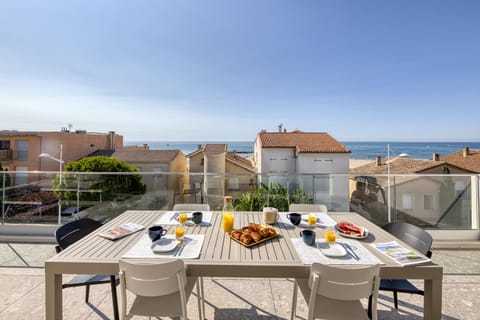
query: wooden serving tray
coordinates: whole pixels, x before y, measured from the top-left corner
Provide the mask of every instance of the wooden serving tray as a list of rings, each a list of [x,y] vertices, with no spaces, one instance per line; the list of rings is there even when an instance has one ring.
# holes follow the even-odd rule
[[[274,238],[278,237],[281,234],[276,230],[275,229],[276,234],[272,236],[265,238],[263,238],[260,240],[247,245],[239,240],[238,240],[231,235],[231,233],[229,234],[231,239],[244,246],[248,248],[252,247],[259,244]],[[234,230],[231,232],[236,231],[238,230]]]

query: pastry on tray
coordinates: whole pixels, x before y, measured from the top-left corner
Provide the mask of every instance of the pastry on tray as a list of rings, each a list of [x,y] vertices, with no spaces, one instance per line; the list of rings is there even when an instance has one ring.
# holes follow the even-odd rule
[[[261,242],[264,240],[269,239],[278,235],[277,231],[271,227],[266,226],[259,224],[253,223],[249,223],[248,225],[242,228],[237,230],[233,230],[230,234],[232,238],[247,246],[253,245],[253,244]]]

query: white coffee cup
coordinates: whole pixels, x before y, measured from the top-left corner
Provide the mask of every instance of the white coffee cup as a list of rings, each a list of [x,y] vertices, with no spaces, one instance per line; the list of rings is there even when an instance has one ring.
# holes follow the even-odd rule
[[[278,209],[277,209],[273,207],[267,207],[263,208],[263,220],[265,224],[273,224],[277,222],[278,220],[279,215],[278,214]]]

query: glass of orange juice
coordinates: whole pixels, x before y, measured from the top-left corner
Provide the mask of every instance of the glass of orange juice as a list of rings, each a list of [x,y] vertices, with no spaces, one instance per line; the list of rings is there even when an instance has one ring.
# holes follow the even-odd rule
[[[178,221],[183,224],[184,223],[188,220],[188,216],[187,213],[180,213],[178,217]]]
[[[234,220],[234,216],[233,212],[224,212],[222,216],[222,230],[225,232],[229,232],[233,230]]]
[[[325,231],[325,240],[329,243],[334,243],[336,240],[336,233],[334,228],[332,227],[327,227]]]
[[[307,220],[310,225],[316,224],[317,222],[317,218],[314,214],[310,214],[309,216],[308,214]]]
[[[176,239],[179,239],[177,240],[182,241],[184,237],[185,233],[185,228],[183,226],[180,226],[176,227],[175,231],[175,235]]]

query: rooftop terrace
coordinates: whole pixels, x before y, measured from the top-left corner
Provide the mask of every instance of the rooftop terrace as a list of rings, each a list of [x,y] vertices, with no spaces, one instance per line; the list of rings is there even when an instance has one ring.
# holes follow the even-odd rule
[[[3,303],[0,309],[0,319],[28,319],[35,320],[45,319],[44,306],[44,261],[55,254],[54,244],[0,243],[0,282],[2,286],[0,298]],[[289,319],[293,282],[289,279],[251,279],[239,281],[231,278],[206,278],[205,282],[206,296],[206,311],[207,319],[221,320],[226,319]],[[433,251],[433,261],[444,267],[442,319],[448,320],[457,319],[478,319],[478,307],[480,303],[480,249],[462,250],[442,250],[438,249]],[[64,290],[64,319],[113,319],[109,285],[100,285],[91,290],[90,306],[84,303],[84,288],[70,288]],[[423,298],[417,295],[399,294],[399,311],[394,311],[392,294],[380,291],[378,310],[379,319],[421,319],[423,312]],[[307,308],[300,294],[296,319],[305,319]],[[188,303],[190,319],[197,319],[196,297],[192,296]]]

